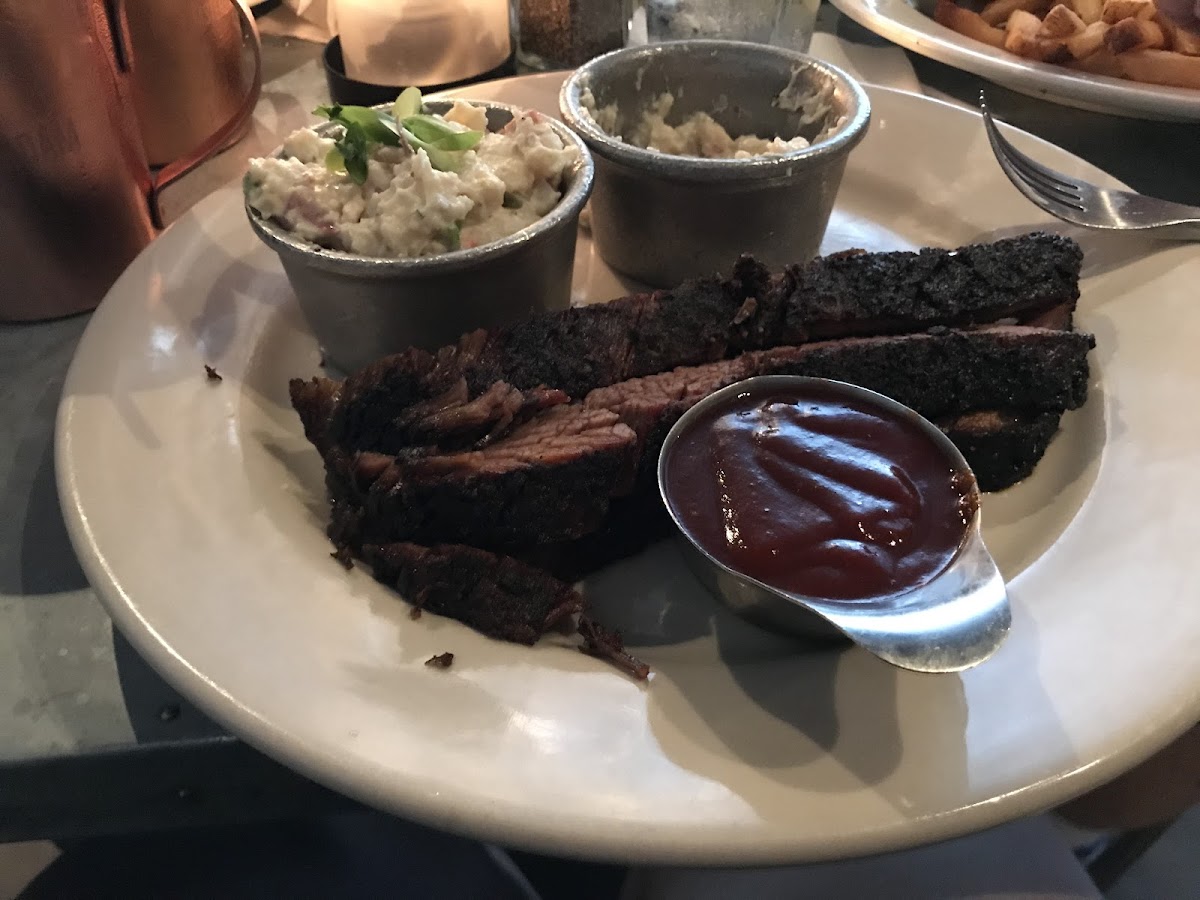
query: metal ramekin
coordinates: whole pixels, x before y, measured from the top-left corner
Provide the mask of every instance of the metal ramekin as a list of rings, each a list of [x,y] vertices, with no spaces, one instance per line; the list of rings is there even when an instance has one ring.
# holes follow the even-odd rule
[[[723,406],[731,397],[752,396],[768,399],[777,391],[802,389],[807,385],[824,385],[833,395],[853,399],[915,425],[946,460],[947,470],[963,473],[974,483],[974,474],[959,450],[939,428],[911,409],[882,394],[848,383],[804,376],[770,375],[754,376],[713,392],[687,410],[668,432],[659,455],[657,473],[659,493],[676,528],[687,563],[700,582],[733,613],[765,629],[806,638],[843,639],[845,633],[814,610],[813,606],[843,606],[854,613],[872,614],[881,606],[901,610],[928,602],[945,602],[957,593],[968,594],[993,577],[995,566],[979,538],[981,515],[977,508],[965,532],[963,545],[948,566],[932,580],[897,599],[861,600],[844,603],[809,598],[808,605],[721,562],[696,538],[678,511],[679,498],[671,495],[668,474],[675,442],[715,407]],[[915,634],[909,629],[898,629],[894,640],[898,645],[936,638],[937,628],[947,626],[933,615],[929,635]],[[994,637],[994,628],[1008,629],[1007,601],[983,636],[985,644]],[[954,615],[941,617],[956,625]]]
[[[687,278],[727,270],[741,252],[751,252],[773,269],[813,257],[818,251],[849,154],[867,132],[871,104],[861,86],[841,70],[801,53],[769,46],[729,41],[689,40],[623,49],[601,56],[580,68],[565,82],[560,95],[561,116],[585,141],[596,160],[596,187],[592,201],[592,232],[599,254],[615,270],[652,285],[671,286]],[[669,122],[699,111],[708,112],[733,135],[751,134],[788,138],[801,134],[814,142],[808,149],[779,155],[730,160],[675,156],[637,148],[603,131],[580,103],[583,90],[591,89],[597,108],[617,102],[623,126],[665,90],[677,95]],[[796,72],[798,86],[825,93],[831,110],[825,122],[802,127],[800,113],[783,108],[775,102]]]
[[[300,238],[246,206],[249,222],[259,238],[278,254],[302,310],[329,363],[350,373],[385,355],[413,346],[432,349],[455,342],[467,330],[495,327],[541,311],[568,308],[579,215],[593,189],[594,165],[585,144],[560,122],[548,120],[563,140],[580,148],[580,161],[569,174],[567,189],[557,205],[543,218],[514,235],[479,247],[414,259],[383,259],[321,248]],[[501,129],[521,109],[493,102],[470,101],[487,109],[489,131]],[[442,113],[452,105],[449,101],[428,101],[427,108]],[[318,132],[329,132],[333,124],[318,127]]]

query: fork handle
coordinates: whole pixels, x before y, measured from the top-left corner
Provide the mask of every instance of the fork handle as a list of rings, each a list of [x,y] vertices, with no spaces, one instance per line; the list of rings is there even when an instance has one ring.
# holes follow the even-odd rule
[[[1200,219],[1193,219],[1165,225],[1155,231],[1156,235],[1169,239],[1191,241],[1200,241]]]

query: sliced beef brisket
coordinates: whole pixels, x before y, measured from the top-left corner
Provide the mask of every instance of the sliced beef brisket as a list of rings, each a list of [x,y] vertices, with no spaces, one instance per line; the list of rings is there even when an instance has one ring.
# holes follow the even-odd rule
[[[975,409],[1008,408],[1057,412],[1080,405],[1085,397],[1091,337],[1073,332],[1012,326],[996,326],[959,332],[850,339],[748,353],[734,359],[633,379],[592,392],[583,402],[551,407],[483,450],[412,458],[335,451],[326,455],[329,488],[335,502],[330,536],[342,543],[458,542],[502,550],[575,539],[600,529],[614,499],[632,494],[635,482],[644,490],[653,490],[653,466],[668,429],[685,410],[712,391],[753,374],[799,374],[849,381],[892,396],[930,418]]]
[[[742,352],[841,336],[916,331],[933,326],[963,326],[1009,318],[1021,323],[1057,308],[1069,315],[1078,296],[1079,248],[1072,240],[1048,234],[1036,234],[947,251],[839,254],[792,268],[774,280],[758,262],[743,257],[728,278],[695,279],[671,290],[634,295],[605,303],[538,315],[506,327],[464,335],[459,344],[431,354],[414,349],[379,361],[347,378],[342,387],[322,386],[323,395],[332,398],[322,430],[310,401],[310,438],[320,445],[392,453],[430,438],[412,427],[412,407],[422,411],[469,403],[502,382],[523,393],[549,387],[578,400],[591,391],[629,379],[736,356]],[[484,423],[496,427],[504,415]],[[498,435],[497,427],[476,430]]]
[[[1075,242],[1045,233],[945,251],[835,254],[774,276],[748,256],[739,261],[730,277],[697,279],[679,287],[540,316],[491,331],[475,331],[435,353],[414,349],[378,361],[340,382],[322,378],[291,381],[290,394],[307,436],[323,456],[332,509],[329,533],[341,552],[360,556],[379,578],[421,608],[457,619],[490,636],[526,644],[584,608],[581,596],[565,581],[635,552],[671,532],[653,477],[662,440],[681,414],[712,391],[755,374],[798,374],[852,382],[886,394],[932,418],[963,452],[984,490],[1000,490],[1029,475],[1058,428],[1060,414],[1085,402],[1093,337],[1071,331],[1082,254]],[[620,644],[595,631],[587,642],[597,652],[620,656]]]

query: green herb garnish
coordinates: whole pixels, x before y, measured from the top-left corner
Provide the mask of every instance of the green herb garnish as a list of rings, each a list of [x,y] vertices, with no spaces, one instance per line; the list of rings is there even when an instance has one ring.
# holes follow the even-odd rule
[[[399,146],[403,141],[415,149],[424,149],[434,168],[443,171],[456,171],[462,162],[462,153],[475,147],[483,139],[483,131],[458,131],[440,118],[422,113],[422,99],[419,89],[407,88],[395,101],[391,113],[367,107],[335,105],[318,107],[314,113],[342,126],[343,133],[325,160],[326,167],[335,172],[345,171],[356,184],[366,183],[368,162],[371,145]]]
[[[398,97],[394,103],[392,111],[393,117],[399,121],[422,111],[423,103],[420,90],[414,87],[407,87]]]
[[[449,126],[446,121],[438,117],[422,114],[414,114],[401,120],[402,127],[419,141],[447,151],[464,151],[474,148],[483,137],[483,133],[478,131],[458,131]]]
[[[461,249],[461,226],[456,223],[442,230],[439,236],[443,244],[452,251]]]

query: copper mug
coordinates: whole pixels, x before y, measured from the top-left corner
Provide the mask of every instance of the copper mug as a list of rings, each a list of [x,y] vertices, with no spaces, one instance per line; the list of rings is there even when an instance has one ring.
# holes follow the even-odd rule
[[[146,0],[0,0],[0,173],[0,217],[4,233],[0,245],[0,321],[48,319],[93,309],[122,271],[163,226],[157,200],[162,190],[224,147],[247,127],[261,88],[261,57],[252,40],[253,71],[249,90],[216,129],[155,172],[151,171],[138,114],[137,92],[138,54],[131,38],[129,6]],[[239,0],[173,0],[176,8],[206,6],[223,16],[232,7],[243,32],[253,34],[253,22]],[[212,36],[213,31],[190,35],[195,42]]]

